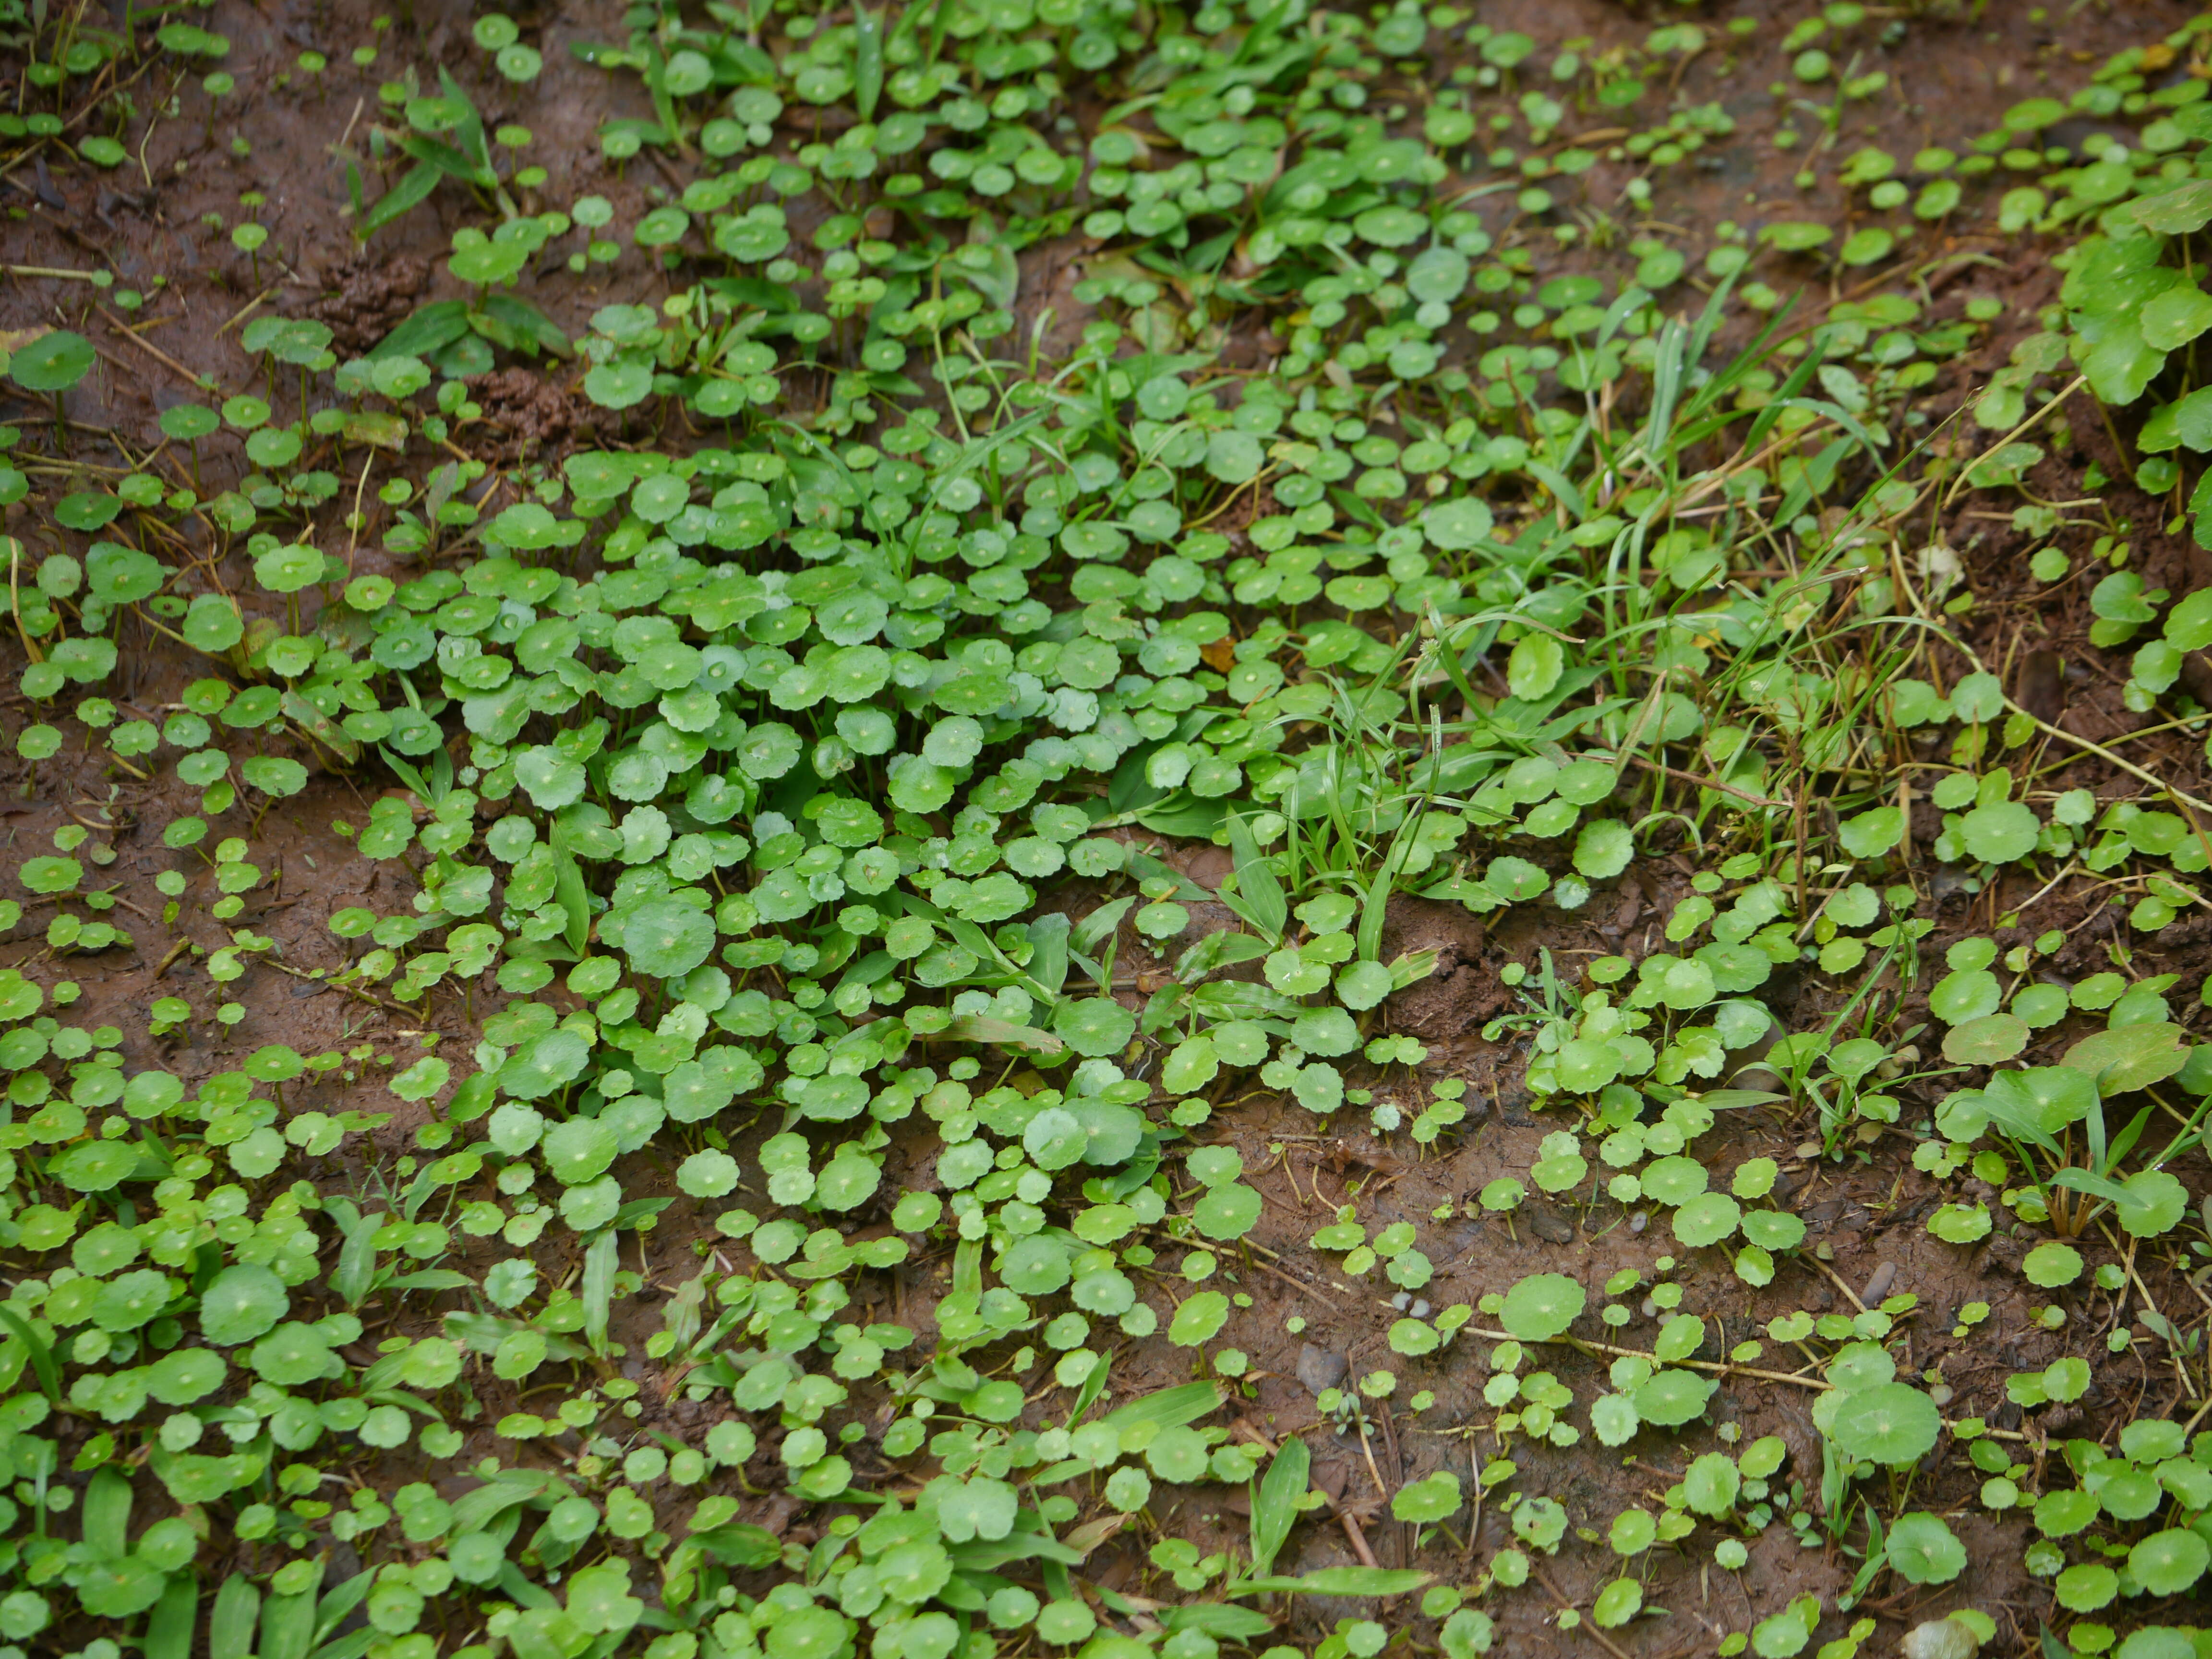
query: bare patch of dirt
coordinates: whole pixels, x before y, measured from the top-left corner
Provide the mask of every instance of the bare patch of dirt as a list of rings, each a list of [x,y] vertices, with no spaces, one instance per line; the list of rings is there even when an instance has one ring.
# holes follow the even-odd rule
[[[602,441],[603,413],[576,388],[528,368],[514,366],[470,379],[468,383],[480,407],[489,442],[478,440],[477,449],[504,465],[533,460],[553,461],[569,450],[586,447]]]

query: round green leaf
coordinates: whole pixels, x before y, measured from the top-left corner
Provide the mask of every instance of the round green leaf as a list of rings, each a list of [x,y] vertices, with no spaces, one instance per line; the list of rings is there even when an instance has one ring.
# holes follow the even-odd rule
[[[565,1186],[578,1186],[595,1179],[610,1167],[618,1150],[618,1139],[613,1127],[596,1118],[572,1118],[558,1124],[546,1133],[541,1144],[548,1170]]]
[[[1905,827],[1904,813],[1897,807],[1880,807],[1844,821],[1838,827],[1838,837],[1844,850],[1856,859],[1872,859],[1886,854],[1901,840]]]
[[[1957,1577],[1967,1563],[1965,1547],[1940,1517],[1923,1512],[1904,1515],[1893,1523],[1888,1537],[1888,1561],[1894,1571],[1908,1582],[1917,1584],[1946,1583]]]
[[[137,1165],[139,1153],[134,1147],[118,1141],[100,1140],[81,1142],[64,1152],[48,1165],[48,1174],[73,1191],[91,1193],[109,1191],[130,1176]]]
[[[1934,1446],[1942,1428],[1940,1412],[1927,1395],[1904,1383],[1893,1382],[1852,1394],[1841,1401],[1832,1422],[1832,1437],[1851,1456],[1897,1468],[1915,1462]]]
[[[1629,1621],[1642,1607],[1643,1594],[1640,1583],[1633,1578],[1623,1577],[1608,1583],[1594,1600],[1591,1614],[1594,1622],[1604,1628],[1615,1628]]]
[[[2053,1582],[2053,1593],[2059,1604],[2070,1611],[2082,1613],[2094,1611],[2110,1603],[2118,1593],[2118,1576],[2112,1569],[2096,1563],[2080,1563],[2064,1569]]]
[[[1498,1319],[1506,1332],[1523,1341],[1544,1340],[1563,1334],[1585,1308],[1587,1297],[1583,1285],[1561,1273],[1549,1273],[1524,1277],[1508,1291]]]
[[[1784,222],[1768,225],[1759,234],[1760,239],[1777,249],[1784,252],[1806,252],[1832,240],[1833,232],[1830,226],[1814,222]]]
[[[1690,1158],[1676,1155],[1659,1159],[1644,1169],[1640,1179],[1644,1194],[1661,1205],[1683,1206],[1706,1190],[1710,1176],[1705,1167]]]
[[[1392,1498],[1391,1510],[1394,1519],[1425,1526],[1446,1520],[1461,1510],[1463,1502],[1459,1478],[1449,1470],[1437,1470],[1420,1480],[1404,1486]]]
[[[1633,836],[1625,824],[1611,820],[1598,820],[1584,824],[1578,835],[1573,854],[1574,867],[1581,873],[1593,880],[1607,879],[1621,873],[1632,860],[1634,850]]]
[[[1052,1294],[1066,1285],[1071,1274],[1067,1252],[1058,1242],[1038,1234],[1017,1241],[1002,1257],[998,1269],[1002,1283],[1019,1295],[1034,1297]]]
[[[308,777],[306,769],[300,762],[283,757],[261,756],[246,758],[239,767],[243,781],[272,798],[285,798],[296,794],[305,788]]]
[[[1666,1427],[1679,1426],[1700,1416],[1718,1382],[1711,1376],[1683,1370],[1671,1369],[1660,1370],[1637,1389],[1632,1397],[1635,1413],[1642,1421]]]
[[[2042,1288],[2056,1288],[2075,1282],[2083,1270],[2084,1261],[2079,1251],[2070,1245],[2057,1240],[2048,1240],[2029,1250],[2021,1263],[2023,1274],[2032,1283]]]
[[[18,878],[25,888],[34,892],[49,895],[68,893],[75,890],[82,878],[82,867],[77,860],[64,857],[44,855],[26,860],[18,870]]]
[[[664,980],[680,977],[703,963],[713,948],[715,934],[713,921],[707,914],[672,900],[655,900],[636,908],[625,920],[622,937],[623,949],[633,970]]]
[[[195,649],[212,655],[226,651],[243,639],[244,624],[235,602],[218,594],[201,594],[191,599],[178,629],[185,642]]]
[[[1607,1394],[1592,1401],[1590,1413],[1592,1429],[1601,1443],[1609,1447],[1622,1445],[1633,1437],[1641,1422],[1632,1400],[1624,1395]]]
[[[167,1275],[149,1267],[124,1273],[103,1285],[94,1301],[92,1311],[93,1322],[101,1329],[111,1332],[132,1331],[146,1325],[168,1304],[173,1290]]]
[[[1110,998],[1100,998],[1063,1000],[1054,1012],[1053,1030],[1078,1054],[1091,1057],[1105,1057],[1119,1052],[1128,1042],[1135,1029],[1135,1014]]]
[[[104,1619],[127,1619],[150,1607],[161,1598],[167,1579],[160,1570],[139,1555],[96,1556],[72,1576],[76,1596],[88,1613]]]
[[[2122,1182],[2123,1196],[2114,1201],[2115,1215],[2124,1231],[2136,1237],[2155,1237],[2169,1231],[2179,1222],[2188,1208],[2188,1191],[2178,1178],[2164,1170],[2143,1170]]]
[[[1738,1202],[1728,1194],[1710,1191],[1693,1198],[1675,1212],[1672,1228],[1678,1241],[1693,1249],[1715,1243],[1734,1233],[1742,1216]]]
[[[1220,1291],[1201,1291],[1186,1298],[1176,1310],[1169,1328],[1169,1339],[1176,1346],[1197,1347],[1218,1334],[1226,1322],[1230,1306],[1227,1296]]]
[[[642,401],[653,390],[653,368],[649,362],[626,358],[595,366],[586,374],[584,386],[586,397],[597,406],[617,410],[629,408]]]
[[[2094,1075],[2098,1091],[2106,1098],[2148,1087],[2180,1071],[2186,1065],[2190,1051],[2180,1026],[2160,1022],[2122,1026],[2091,1034],[2073,1045],[2063,1058],[2061,1066]]]
[[[881,1183],[881,1168],[875,1160],[857,1151],[841,1152],[817,1174],[815,1200],[824,1209],[842,1213],[859,1207],[875,1194]]]
[[[251,1354],[252,1367],[264,1380],[281,1387],[296,1387],[324,1377],[336,1361],[325,1339],[317,1329],[298,1322],[287,1322],[258,1341]]]
[[[1972,1204],[1955,1202],[1941,1206],[1929,1217],[1928,1230],[1932,1236],[1954,1244],[1969,1244],[1988,1236],[1993,1225],[1988,1206],[1978,1201]]]
[[[2187,1590],[2197,1582],[2212,1561],[2212,1547],[2194,1530],[2176,1528],[2156,1532],[2139,1541],[2128,1553],[2129,1572],[2144,1590],[2154,1595],[2176,1595]]]
[[[1859,266],[1875,263],[1890,254],[1897,240],[1894,233],[1883,227],[1865,227],[1856,232],[1847,239],[1838,253],[1838,257],[1846,265]]]
[[[1189,1427],[1178,1425],[1161,1429],[1146,1448],[1146,1461],[1154,1476],[1177,1483],[1190,1483],[1205,1479],[1211,1465],[1205,1437]]]
[[[1445,551],[1471,551],[1490,536],[1494,517],[1487,503],[1479,498],[1464,497],[1429,506],[1422,514],[1422,530],[1431,544]]]
[[[173,441],[189,442],[212,434],[220,429],[221,421],[214,411],[197,404],[179,404],[162,411],[157,422],[164,435]]]
[[[19,386],[33,392],[51,393],[65,391],[79,383],[95,360],[94,349],[87,338],[70,331],[52,331],[11,351],[8,371]]]
[[[1396,988],[1390,969],[1377,962],[1362,961],[1347,965],[1338,975],[1334,988],[1339,1000],[1348,1008],[1361,1011],[1378,1006]]]
[[[741,1173],[739,1165],[727,1152],[710,1148],[689,1156],[678,1169],[677,1183],[680,1190],[695,1197],[709,1198],[723,1196],[738,1187]]]
[[[1507,681],[1513,696],[1530,702],[1543,698],[1558,683],[1565,672],[1565,656],[1560,643],[1547,634],[1535,633],[1525,636],[1514,646],[1507,662]]]
[[[2032,1032],[2027,1022],[2012,1013],[1991,1013],[1959,1024],[1946,1033],[1942,1050],[1945,1058],[1957,1065],[1994,1065],[2015,1057],[2025,1049]]]
[[[590,1043],[578,1032],[557,1028],[532,1039],[513,1054],[497,1073],[500,1089],[522,1100],[539,1100],[579,1076],[590,1056]]]
[[[1692,1462],[1682,1482],[1685,1500],[1694,1512],[1716,1518],[1726,1516],[1734,1504],[1741,1488],[1741,1477],[1735,1462],[1722,1453],[1705,1453]]]
[[[254,562],[255,578],[263,589],[287,595],[313,586],[322,579],[325,558],[318,550],[306,545],[287,544],[273,548],[259,555]]]
[[[149,1396],[164,1405],[179,1406],[192,1403],[223,1385],[229,1370],[223,1358],[205,1347],[173,1349],[148,1369],[145,1379]]]
[[[1964,815],[1958,828],[1969,855],[1984,862],[2006,863],[2023,858],[2033,851],[2041,827],[2033,811],[2021,802],[2008,801],[1976,807]]]
[[[282,1280],[264,1266],[235,1263],[217,1274],[202,1294],[200,1307],[201,1332],[209,1342],[228,1346],[254,1340],[270,1331],[289,1311],[289,1295]]]
[[[394,1076],[386,1085],[391,1092],[403,1100],[419,1102],[433,1098],[450,1081],[451,1067],[449,1062],[434,1056],[425,1056]]]
[[[1212,1240],[1227,1241],[1243,1237],[1255,1224],[1262,1212],[1262,1200],[1258,1191],[1238,1182],[1212,1188],[1200,1199],[1192,1212],[1193,1220],[1199,1231]]]

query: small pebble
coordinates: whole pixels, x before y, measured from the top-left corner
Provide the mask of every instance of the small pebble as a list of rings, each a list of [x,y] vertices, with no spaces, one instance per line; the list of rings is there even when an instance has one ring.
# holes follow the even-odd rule
[[[1949,1404],[1954,1396],[1953,1389],[1948,1384],[1936,1384],[1929,1389],[1929,1397],[1932,1402],[1940,1407]]]
[[[1302,1345],[1295,1368],[1299,1381],[1316,1395],[1341,1383],[1348,1370],[1348,1361],[1345,1356],[1309,1343]]]
[[[1639,1234],[1644,1231],[1649,1224],[1648,1212],[1638,1210],[1631,1215],[1628,1224],[1632,1234]]]
[[[1898,1276],[1898,1266],[1893,1261],[1885,1261],[1879,1263],[1865,1285],[1861,1299],[1871,1308],[1889,1295]]]
[[[1980,1643],[1974,1631],[1960,1620],[1948,1618],[1917,1625],[1901,1639],[1899,1650],[1905,1659],[1974,1659]]]

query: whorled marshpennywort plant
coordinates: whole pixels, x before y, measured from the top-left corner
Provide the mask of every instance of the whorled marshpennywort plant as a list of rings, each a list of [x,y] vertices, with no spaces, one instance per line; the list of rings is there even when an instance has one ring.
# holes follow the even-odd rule
[[[1707,1634],[1722,1653],[1850,1659],[1883,1609],[1967,1578],[1966,1514],[2021,1517],[2050,1655],[2183,1651],[2166,1609],[2208,1566],[2203,1322],[2149,1282],[2206,1257],[2191,1187],[2212,1074],[2179,981],[2136,962],[2200,904],[2209,812],[2146,738],[2203,729],[2188,672],[2212,601],[2148,586],[2116,509],[2036,489],[2073,398],[2139,410],[2132,482],[2190,533],[2202,518],[2196,264],[2212,163],[2196,26],[1912,155],[1849,142],[1891,94],[1872,58],[1922,26],[1838,3],[1787,31],[1677,20],[1605,49],[1500,30],[1461,9],[947,3],[902,9],[635,6],[573,56],[650,111],[599,128],[611,185],[556,206],[518,104],[547,65],[534,27],[480,15],[470,61],[392,68],[350,173],[355,229],[374,246],[432,199],[458,213],[443,291],[357,357],[312,318],[255,319],[250,380],[165,410],[162,453],[108,469],[71,447],[67,398],[97,359],[77,329],[9,337],[7,372],[37,418],[6,433],[9,592],[28,764],[167,793],[156,914],[123,891],[117,811],[24,845],[3,921],[31,950],[0,978],[5,1066],[0,1639],[20,1651],[339,1659],[474,1656],[965,1659],[1040,1644],[1107,1659],[1304,1642],[1322,1659],[1419,1645],[1468,1659],[1535,1617],[1613,1639],[1769,1539],[1848,1563],[1832,1591],[1746,1600]],[[1610,942],[1520,951],[1474,1023],[1539,1120],[1512,1164],[1418,1218],[1387,1218],[1382,1182],[1256,1237],[1276,1194],[1240,1122],[1363,1130],[1404,1166],[1460,1152],[1504,1097],[1408,1027],[1445,961],[1401,927],[1407,900]],[[1810,1170],[1853,1170],[1904,1136],[1936,1245],[2016,1237],[2052,1358],[1971,1384],[1928,1356],[1996,1332],[1992,1306],[1838,1280],[1797,1200]],[[1943,528],[1961,501],[2036,541],[2035,582],[2069,583],[2088,542],[2090,645],[2126,658],[2130,738],[2094,743],[2027,706]],[[1720,222],[1692,247],[1652,208],[1737,119],[1674,93],[1693,59],[1770,50],[1788,66],[1768,142],[1850,191],[1863,222]],[[259,916],[269,815],[313,799],[313,770],[377,782],[337,830],[379,873],[294,961]],[[1962,411],[1931,390],[2000,334],[2002,295],[1936,300],[1936,237],[1960,217],[2062,240],[2065,289]],[[1263,1310],[1281,1281],[1372,1313],[1356,1370],[1263,1408]],[[1636,1266],[1508,1272],[1449,1240],[1471,1218],[1516,1242],[1567,1208],[1647,1248]],[[597,438],[501,460],[486,370],[544,365]],[[87,53],[35,21],[42,97],[125,55],[183,68],[228,44],[179,21]],[[247,994],[274,977],[321,981],[362,1023],[328,1046],[260,1041]],[[66,1021],[112,952],[205,969],[148,1000],[144,1031]],[[2102,1350],[2132,1353],[2174,1403],[2070,1438]],[[1604,1516],[1550,1474],[1571,1455],[1668,1472]],[[2055,983],[2070,933],[2032,908],[2061,889],[2111,922],[2097,970]],[[1965,1659],[1999,1626],[1971,1604],[1909,1637],[1916,1659]],[[111,684],[126,648],[193,662],[159,709]],[[1727,1386],[1784,1399],[1807,1436],[1746,1432]],[[1353,1557],[1300,1566],[1298,1520],[1340,1532]],[[581,310],[540,278],[564,268],[605,285]],[[1081,276],[1053,288],[1046,258],[1079,237]],[[1364,1485],[1316,1480],[1333,1442]],[[0,137],[58,139],[59,108]]]

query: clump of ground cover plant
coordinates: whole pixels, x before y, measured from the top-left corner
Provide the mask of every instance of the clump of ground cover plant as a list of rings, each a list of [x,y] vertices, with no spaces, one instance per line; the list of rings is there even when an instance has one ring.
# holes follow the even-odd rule
[[[1893,28],[1854,3],[1789,32],[1792,86],[1773,143],[1863,195],[1860,227],[1730,223],[1694,261],[1643,224],[1657,187],[1734,129],[1720,108],[1666,95],[1690,58],[1748,48],[1730,24],[1674,21],[1630,51],[1539,42],[1455,8],[992,3],[821,12],[651,6],[578,51],[653,118],[609,121],[609,161],[661,179],[625,223],[605,195],[547,200],[526,128],[488,130],[449,70],[374,94],[354,224],[371,247],[434,194],[464,219],[446,269],[462,289],[340,362],[329,325],[258,318],[240,333],[258,378],[168,409],[159,459],[116,473],[27,420],[0,465],[0,495],[72,535],[9,544],[12,621],[39,714],[15,740],[33,763],[67,759],[57,720],[124,777],[179,781],[198,809],[161,829],[166,912],[125,927],[111,836],[78,823],[15,867],[6,921],[44,943],[1,980],[0,1638],[20,1653],[981,1659],[1004,1643],[1088,1659],[1286,1650],[1302,1597],[1391,1600],[1320,1637],[1317,1659],[1371,1658],[1407,1630],[1460,1659],[1491,1648],[1516,1597],[1601,1638],[1667,1611],[1645,1605],[1664,1555],[1737,1573],[1764,1536],[1846,1552],[1849,1589],[1774,1604],[1749,1592],[1721,1653],[1846,1659],[1904,1604],[1968,1569],[1967,1514],[2020,1514],[2027,1573],[2049,1583],[2042,1648],[2129,1659],[2195,1652],[2179,1607],[2212,1561],[2203,1321],[2152,1297],[2141,1263],[2164,1253],[2194,1272],[2204,1224],[2184,1179],[2212,1097],[2212,1052],[2183,1024],[2200,988],[2130,973],[2051,984],[1996,913],[1941,949],[1907,809],[1939,814],[1928,855],[1968,893],[2014,870],[2101,882],[2136,937],[2180,919],[2211,856],[2197,799],[2024,708],[1962,641],[1957,555],[1923,533],[1966,491],[2039,539],[2089,514],[2101,569],[2036,555],[2038,581],[2093,579],[2099,647],[2130,653],[2130,707],[2202,734],[2190,655],[2212,644],[2212,599],[2147,589],[2100,504],[2045,501],[2024,487],[2068,398],[2142,407],[2136,483],[2186,527],[2212,516],[2189,457],[2212,446],[2191,344],[2212,318],[2191,237],[2212,219],[2212,121],[2197,25],[1909,159],[1837,137],[1886,78],[1865,67]],[[1405,1480],[1364,1523],[1411,1529],[1384,1565],[1310,1451],[1242,1417],[1260,1189],[1219,1134],[1253,1091],[1294,1101],[1318,1125],[1364,1124],[1410,1157],[1452,1146],[1470,1110],[1468,1084],[1394,1026],[1435,951],[1389,948],[1393,896],[1572,917],[1642,859],[1682,854],[1692,890],[1649,949],[1506,969],[1489,1036],[1523,1045],[1540,1156],[1469,1200],[1510,1226],[1536,1194],[1659,1235],[1647,1267],[1503,1281],[1471,1302],[1431,1302],[1439,1238],[1347,1203],[1309,1249],[1390,1311],[1359,1374],[1316,1391],[1316,1436],[1355,1447],[1419,1422],[1446,1366],[1474,1362],[1486,1407],[1450,1464]],[[1804,1307],[1825,1265],[1774,1158],[1719,1164],[1717,1128],[1765,1114],[1815,1167],[1901,1133],[1949,1195],[1925,1226],[1963,1249],[2002,1229],[2036,1239],[2017,1271],[2079,1349],[1954,1411],[1914,1338],[1972,1338],[1985,1302],[1943,1317],[1908,1291]],[[461,1002],[473,1051],[260,1044],[230,987],[300,969],[240,921],[264,815],[310,787],[311,767],[391,781],[340,832],[392,872],[376,904],[332,910],[343,967],[313,975],[367,1009]],[[2065,289],[1962,421],[1915,398],[2000,320],[2000,301],[1934,324],[1908,277],[1953,215],[2061,239]],[[227,1030],[235,1065],[186,1085],[131,1033],[69,1023],[79,959],[155,945],[201,959],[220,1003],[153,1002],[149,1037],[198,1020]],[[610,441],[496,467],[471,453],[485,431],[471,376],[536,361],[577,387]],[[183,21],[100,37],[33,23],[32,84],[74,108],[73,82],[140,54],[198,71],[221,39]],[[2140,1323],[2183,1401],[2098,1439],[2062,1419]],[[1577,1528],[1545,1464],[1589,1440],[1668,1474],[1646,1502]],[[199,677],[156,720],[108,699],[120,641],[154,635],[198,655]],[[1714,1418],[1730,1379],[1808,1396],[1814,1455]],[[1231,1549],[1152,1526],[1162,1488],[1241,1489],[1249,1523]],[[17,388],[52,404],[88,374],[90,342],[68,328],[9,344]],[[571,335],[524,290],[546,259],[600,272],[617,299]],[[1024,301],[1024,250],[1080,235],[1071,329]],[[31,113],[8,140],[121,167],[132,115],[94,137]],[[1970,1606],[1913,1630],[1916,1659],[1963,1659],[1996,1638],[1993,1610]],[[1844,988],[1838,1013],[1784,1031],[1763,994],[1780,970]],[[526,88],[544,66],[517,21],[492,12],[471,38],[484,64]],[[404,1110],[412,1147],[340,1193],[319,1162],[374,1140]],[[1301,1516],[1341,1517],[1362,1564],[1291,1571]],[[1759,1334],[1680,1269],[1723,1261],[1746,1292],[1783,1287]],[[1141,1594],[1085,1573],[1124,1529],[1149,1539]],[[2130,799],[2047,780],[2087,749],[2136,781]],[[1975,1472],[1976,1502],[1947,1512],[1921,1495],[1932,1457]],[[928,1259],[940,1289],[884,1318],[881,1276]],[[1225,848],[1233,874],[1203,889],[1170,855],[1190,842]],[[695,1433],[641,1425],[653,1401],[714,1408]],[[1553,1568],[1572,1548],[1603,1565],[1597,1589],[1568,1595]],[[2051,131],[2080,113],[2124,131],[2075,153]],[[806,1541],[763,1524],[780,1497],[820,1517]],[[227,588],[194,549],[213,537],[251,568]],[[1133,1389],[1139,1344],[1191,1380]],[[204,473],[200,446],[226,433],[245,469]],[[174,931],[189,906],[222,925],[214,949]],[[2075,1041],[2021,1065],[2042,1032],[2080,1016]],[[895,1152],[927,1148],[929,1182],[886,1175]],[[374,1080],[380,1109],[334,1106],[339,1085]],[[702,1224],[700,1247],[669,1253],[666,1224]]]

